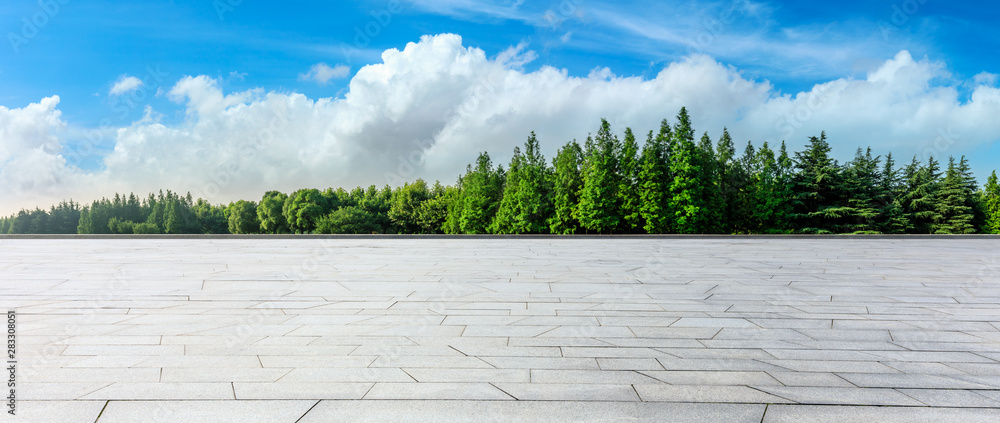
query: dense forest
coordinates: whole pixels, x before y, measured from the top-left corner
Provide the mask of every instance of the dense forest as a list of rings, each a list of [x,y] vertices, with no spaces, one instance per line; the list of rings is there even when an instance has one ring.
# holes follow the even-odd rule
[[[0,234],[283,234],[367,234],[371,233],[410,234],[581,234],[759,234],[763,233],[936,234],[1000,233],[1000,190],[995,171],[980,189],[965,157],[943,164],[932,158],[898,167],[890,154],[883,158],[859,148],[851,161],[841,164],[834,160],[825,133],[809,139],[805,149],[790,156],[785,147],[747,144],[740,156],[727,130],[714,142],[706,133],[697,140],[686,109],[681,109],[672,127],[665,119],[658,131],[649,131],[642,146],[628,127],[620,140],[604,119],[598,132],[581,145],[574,140],[561,147],[550,164],[543,156],[533,132],[522,149],[516,147],[508,167],[495,166],[487,152],[482,153],[453,186],[431,185],[420,179],[397,188],[303,189],[287,194],[275,191],[266,192],[259,202],[243,200],[220,206],[169,191],[141,198],[133,194],[95,201],[90,206],[66,201],[47,209],[24,210],[0,221]]]

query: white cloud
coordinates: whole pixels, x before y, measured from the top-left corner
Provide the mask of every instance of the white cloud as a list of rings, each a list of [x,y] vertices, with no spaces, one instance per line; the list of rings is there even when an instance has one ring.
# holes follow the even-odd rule
[[[597,68],[587,77],[568,76],[567,71],[545,66],[531,73],[518,68],[525,56],[523,45],[491,59],[481,49],[465,47],[457,35],[438,35],[382,53],[382,63],[365,66],[355,74],[344,97],[311,99],[302,94],[259,90],[225,93],[219,80],[203,76],[186,76],[169,89],[168,98],[183,105],[187,117],[179,124],[164,124],[152,109],[140,120],[117,130],[115,150],[104,158],[104,170],[83,174],[66,165],[60,154],[58,99],[47,99],[22,109],[0,109],[0,172],[4,214],[23,206],[46,205],[70,196],[85,201],[84,185],[103,195],[124,191],[146,192],[161,189],[188,191],[216,202],[259,198],[265,190],[383,185],[421,177],[451,184],[480,151],[489,151],[497,163],[507,163],[514,146],[522,144],[531,130],[536,131],[548,158],[569,139],[583,139],[606,116],[619,134],[629,125],[641,134],[657,127],[664,116],[670,120],[683,105],[691,111],[696,129],[717,138],[725,125],[738,141],[788,140],[790,149],[799,150],[809,136],[827,130],[836,155],[849,159],[856,147],[870,145],[880,152],[893,151],[901,162],[929,151],[937,156],[960,155],[974,147],[996,142],[1000,133],[1000,90],[981,77],[968,97],[958,91],[970,82],[940,85],[948,74],[944,65],[901,52],[874,69],[864,79],[837,78],[797,94],[780,93],[767,82],[753,80],[705,55],[696,55],[668,65],[652,79],[617,76],[609,69]]]
[[[324,85],[328,84],[330,80],[337,78],[337,79],[347,77],[350,73],[350,67],[346,65],[338,65],[334,67],[331,67],[325,63],[319,63],[312,66],[308,72],[304,74],[300,74],[299,79],[304,81],[309,80],[314,81],[320,85]]]
[[[112,96],[116,96],[133,91],[144,85],[143,81],[136,77],[132,76],[123,75],[113,84],[109,94]]]

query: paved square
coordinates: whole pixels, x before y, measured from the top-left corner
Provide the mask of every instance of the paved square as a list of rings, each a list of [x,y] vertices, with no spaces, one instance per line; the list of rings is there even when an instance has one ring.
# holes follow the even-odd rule
[[[993,238],[472,238],[64,239],[0,239],[0,306],[17,311],[18,422],[235,421],[286,422],[355,421],[808,421],[1000,421],[1000,240]]]

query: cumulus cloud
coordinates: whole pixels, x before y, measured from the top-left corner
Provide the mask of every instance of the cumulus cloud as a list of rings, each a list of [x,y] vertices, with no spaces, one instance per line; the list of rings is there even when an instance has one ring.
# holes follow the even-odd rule
[[[308,72],[304,74],[300,74],[299,79],[305,81],[311,80],[321,85],[325,85],[329,83],[330,80],[335,79],[344,78],[348,76],[350,72],[350,67],[346,65],[338,65],[334,67],[331,67],[325,63],[318,63],[313,65]]]
[[[162,123],[157,112],[149,110],[143,119],[117,130],[115,150],[105,157],[103,170],[83,174],[66,165],[60,154],[58,98],[0,113],[0,155],[4,188],[4,212],[38,203],[43,205],[73,195],[82,183],[102,193],[172,189],[219,202],[258,198],[268,189],[287,191],[304,187],[393,185],[419,177],[451,184],[480,151],[489,151],[496,162],[504,163],[534,129],[549,159],[561,144],[596,130],[601,117],[609,118],[619,134],[628,125],[642,135],[685,106],[691,111],[696,129],[717,138],[725,125],[738,141],[788,141],[790,149],[800,149],[808,137],[826,129],[837,154],[848,159],[856,147],[870,145],[882,152],[892,150],[901,161],[914,154],[955,155],[999,139],[1000,90],[986,77],[945,86],[936,81],[949,81],[945,65],[901,52],[862,78],[843,78],[822,83],[803,93],[782,93],[767,82],[746,78],[739,70],[698,54],[668,65],[652,78],[619,76],[602,67],[583,77],[569,76],[566,70],[545,66],[530,72],[519,68],[533,57],[523,44],[491,58],[481,49],[464,46],[458,35],[438,35],[383,52],[381,63],[365,66],[355,74],[344,97],[312,99],[296,92],[270,92],[260,89],[224,93],[221,81],[204,76],[183,77],[166,94],[187,112],[181,123]],[[26,194],[33,191],[49,193],[48,202]],[[971,94],[958,92],[971,84]]]
[[[136,77],[132,76],[122,75],[113,85],[110,91],[110,96],[116,96],[136,90],[144,84],[143,81]]]

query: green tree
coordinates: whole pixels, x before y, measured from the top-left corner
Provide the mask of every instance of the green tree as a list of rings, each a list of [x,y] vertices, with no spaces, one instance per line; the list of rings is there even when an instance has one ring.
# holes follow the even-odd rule
[[[798,231],[809,233],[836,233],[842,229],[841,222],[846,212],[843,205],[842,190],[843,186],[841,170],[834,159],[828,157],[831,150],[824,131],[819,138],[811,136],[804,152],[795,152],[795,166],[798,171],[792,179],[794,195],[792,201],[793,211],[791,216]]]
[[[844,185],[846,205],[844,215],[846,222],[846,232],[857,233],[879,233],[880,209],[886,195],[880,191],[880,157],[872,155],[871,147],[862,154],[862,149],[858,147],[854,159],[848,163],[844,172]]]
[[[519,149],[515,148],[514,156],[506,175],[506,182],[502,199],[491,229],[492,233],[520,234],[548,232],[548,220],[552,216],[551,173],[540,150],[539,142],[533,131],[525,144],[525,153],[522,155]]]
[[[706,131],[700,141],[697,150],[697,164],[700,172],[698,177],[701,187],[701,197],[700,202],[702,210],[699,216],[699,233],[718,233],[723,231],[722,219],[725,215],[725,205],[722,201],[721,192],[721,186],[719,182],[720,171],[712,140]]]
[[[619,143],[616,137],[612,135],[610,125],[607,120],[602,119],[601,127],[595,139],[588,138],[582,168],[582,186],[580,191],[576,217],[586,230],[601,233],[609,233],[620,227],[622,221],[620,199],[617,192],[619,187],[621,178],[618,160]]]
[[[733,233],[737,231],[739,213],[738,208],[739,193],[746,184],[745,179],[735,153],[735,146],[727,128],[724,128],[723,133],[717,143],[717,163],[719,187],[719,198],[723,205],[720,218],[723,233]]]
[[[942,217],[937,207],[941,180],[938,162],[931,156],[926,166],[921,166],[915,156],[911,163],[904,170],[904,178],[906,182],[906,188],[900,199],[900,203],[903,207],[905,216],[910,223],[912,232],[922,234],[929,234],[934,232],[934,223],[942,221]]]
[[[199,226],[200,226],[198,233],[207,234],[230,234],[228,221],[223,207],[214,205],[203,199],[198,199],[191,209],[194,213]]]
[[[407,234],[412,234],[421,233],[422,229],[420,224],[419,213],[421,205],[430,198],[430,193],[425,181],[418,178],[415,182],[406,184],[393,192],[392,203],[388,213],[390,219],[401,232]]]
[[[642,204],[638,189],[641,166],[637,156],[639,151],[635,136],[631,128],[626,128],[622,146],[619,152],[620,154],[617,160],[619,164],[620,174],[618,190],[618,201],[621,206],[622,220],[621,230],[626,233],[633,233],[643,230],[645,226],[642,214]]]
[[[257,208],[257,214],[261,229],[261,233],[270,234],[283,234],[291,232],[282,210],[285,202],[288,197],[286,194],[276,191],[269,191],[264,194],[260,203]]]
[[[582,185],[582,177],[580,171],[583,153],[579,144],[574,140],[559,149],[553,161],[554,172],[550,175],[552,190],[553,214],[548,220],[550,232],[554,234],[572,234],[578,232],[580,225],[574,214],[579,202],[578,194]]]
[[[647,233],[654,234],[668,233],[671,229],[674,214],[669,210],[669,200],[668,191],[672,178],[670,172],[668,149],[668,144],[671,137],[671,129],[666,119],[661,122],[660,133],[654,137],[651,130],[648,135],[641,154],[637,188],[640,204],[640,213],[644,224],[643,228]]]
[[[689,234],[701,232],[706,210],[704,203],[703,183],[700,179],[702,172],[699,161],[700,155],[694,140],[694,131],[686,108],[682,108],[677,117],[677,122],[672,133],[672,139],[670,151],[670,167],[673,178],[669,187],[669,205],[674,214],[674,221],[673,228],[676,233]]]
[[[1000,234],[1000,183],[994,170],[988,179],[983,191],[983,201],[986,217],[986,221],[983,232],[991,234]]]
[[[456,187],[444,187],[438,180],[430,191],[430,198],[422,203],[417,211],[417,219],[421,232],[425,234],[437,234],[445,232],[444,226],[447,219],[449,207],[456,202],[459,192]]]
[[[228,216],[227,223],[229,232],[233,234],[256,234],[261,232],[261,224],[258,217],[258,208],[255,202],[240,200],[228,206]]]
[[[501,198],[505,174],[502,167],[494,168],[488,153],[484,152],[479,155],[474,170],[470,165],[467,169],[467,173],[462,180],[462,184],[459,207],[455,210],[457,217],[458,229],[464,234],[479,234],[488,233],[488,229],[497,211]]]
[[[900,199],[904,192],[904,186],[900,176],[900,171],[895,168],[895,162],[891,153],[888,154],[879,179],[879,192],[881,197],[877,200],[881,205],[879,212],[878,230],[883,233],[890,234],[903,234],[910,230],[911,225],[904,212]]]
[[[360,207],[354,206],[342,207],[319,219],[316,226],[315,233],[322,234],[369,234],[377,232],[379,228],[375,221],[374,216]]]
[[[956,164],[954,157],[949,157],[949,162],[946,174],[937,193],[937,200],[935,207],[939,218],[932,226],[933,233],[940,234],[969,234],[975,232],[974,223],[975,216],[973,209],[970,205],[971,199],[970,187]]]
[[[294,192],[286,199],[282,209],[282,213],[290,228],[294,232],[300,234],[306,234],[310,233],[314,230],[319,219],[329,212],[327,199],[323,197],[319,190],[315,189],[301,189]]]

